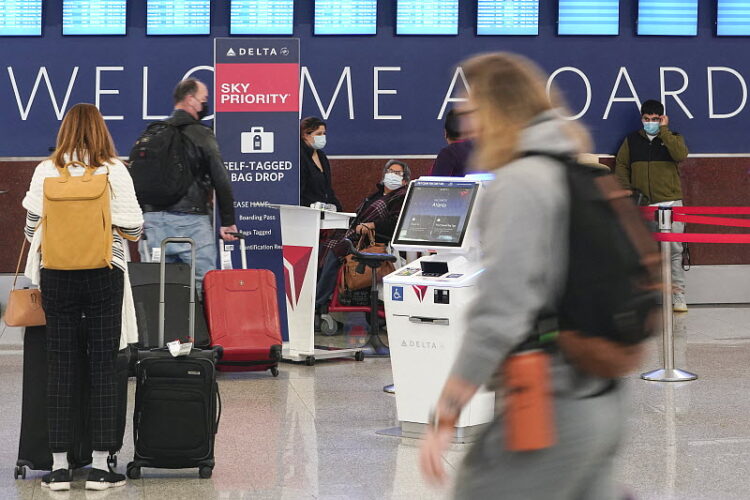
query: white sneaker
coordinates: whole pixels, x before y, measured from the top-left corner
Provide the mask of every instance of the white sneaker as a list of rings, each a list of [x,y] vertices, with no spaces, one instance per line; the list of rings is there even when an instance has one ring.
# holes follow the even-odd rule
[[[684,293],[678,293],[673,295],[673,311],[679,313],[684,313],[688,312],[688,308],[686,302]]]

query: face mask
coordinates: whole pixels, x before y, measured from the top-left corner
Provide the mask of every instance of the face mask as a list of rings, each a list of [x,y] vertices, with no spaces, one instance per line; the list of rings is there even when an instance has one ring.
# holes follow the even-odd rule
[[[643,127],[646,133],[650,135],[657,135],[659,131],[660,125],[660,123],[656,122],[641,122],[643,123]]]
[[[313,138],[312,147],[317,150],[319,149],[323,149],[326,145],[327,140],[326,139],[326,135],[321,135],[319,136],[313,136]]]
[[[198,120],[201,120],[210,114],[209,102],[202,102],[202,106],[200,111],[198,113]]]
[[[387,188],[391,190],[396,190],[402,186],[403,177],[399,176],[398,174],[392,173],[386,173],[383,180],[383,185]]]

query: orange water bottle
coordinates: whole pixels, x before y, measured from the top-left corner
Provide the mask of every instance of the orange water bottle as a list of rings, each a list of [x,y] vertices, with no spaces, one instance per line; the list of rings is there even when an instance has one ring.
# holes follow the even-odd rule
[[[503,369],[505,388],[505,409],[504,416],[506,449],[513,451],[528,451],[544,449],[553,446],[557,440],[550,375],[550,355],[540,349],[520,352],[512,355],[505,361]]]

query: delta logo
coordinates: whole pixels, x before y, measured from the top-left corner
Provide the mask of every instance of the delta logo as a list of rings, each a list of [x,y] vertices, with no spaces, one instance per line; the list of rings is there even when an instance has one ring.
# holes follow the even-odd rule
[[[412,285],[412,288],[416,295],[420,303],[423,302],[427,294],[428,286],[420,285]]]
[[[286,296],[293,309],[298,305],[302,289],[308,269],[312,252],[312,247],[288,246],[283,246],[283,258]]]

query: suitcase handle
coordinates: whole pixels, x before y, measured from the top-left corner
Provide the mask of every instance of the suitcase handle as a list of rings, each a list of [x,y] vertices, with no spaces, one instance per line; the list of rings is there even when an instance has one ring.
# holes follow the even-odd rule
[[[191,265],[189,315],[189,337],[194,339],[195,323],[195,300],[196,278],[195,273],[196,251],[196,246],[194,240],[190,238],[180,238],[175,237],[164,239],[161,243],[160,274],[159,309],[159,346],[165,346],[165,299],[166,277],[166,246],[171,243],[185,243],[190,245],[191,251]]]
[[[221,419],[222,409],[222,402],[219,390],[218,383],[215,383],[215,390],[217,398],[218,406],[218,411],[217,418],[215,424],[214,430],[214,434],[218,433],[219,424]]]
[[[230,232],[226,234],[228,234],[238,238],[240,242],[241,260],[242,266],[244,270],[248,269],[247,264],[246,244],[245,239],[246,238],[244,234],[240,232]]]

